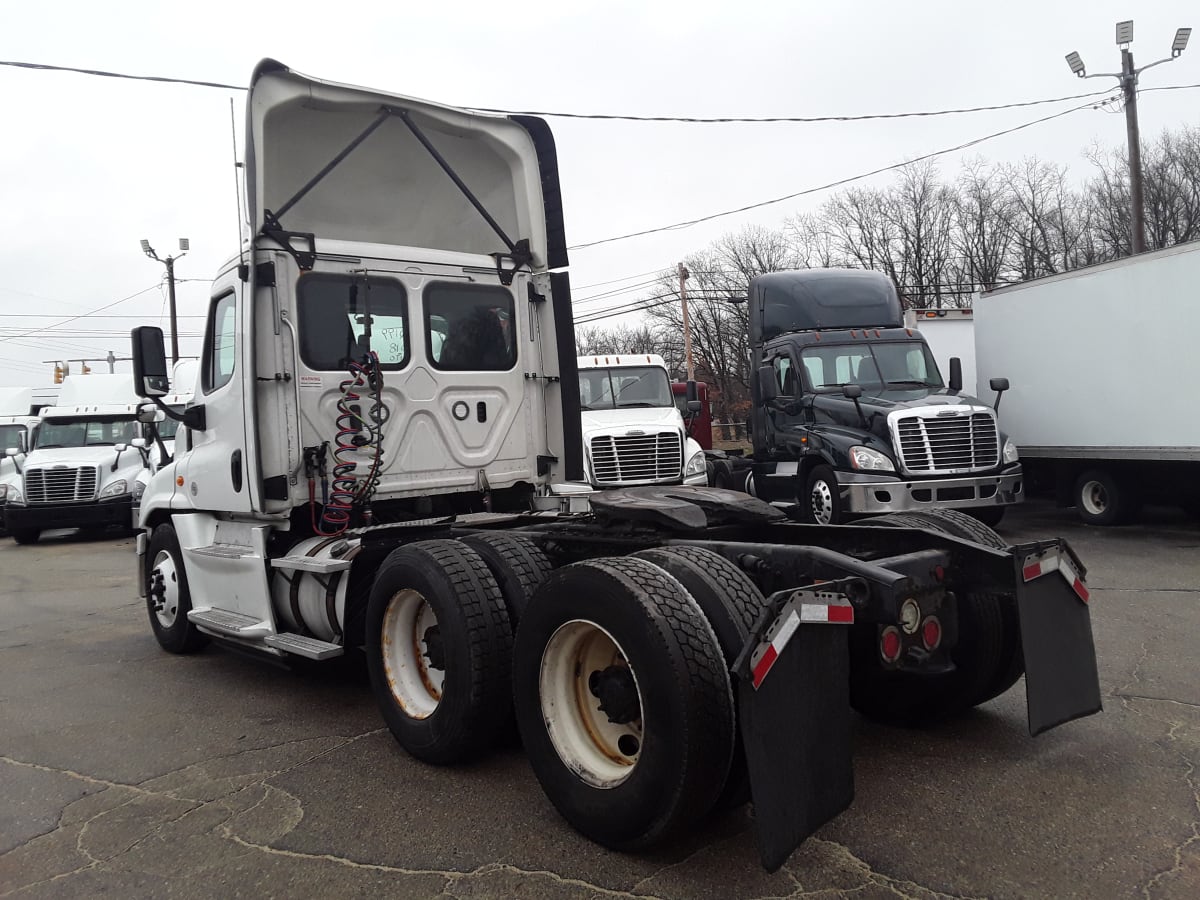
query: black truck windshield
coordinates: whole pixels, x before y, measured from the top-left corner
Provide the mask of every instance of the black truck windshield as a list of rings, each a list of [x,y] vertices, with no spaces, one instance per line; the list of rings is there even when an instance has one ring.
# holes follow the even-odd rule
[[[927,345],[919,341],[860,342],[846,345],[828,345],[805,348],[801,354],[801,361],[810,385],[815,391],[839,391],[845,384],[856,384],[876,393],[892,390],[935,389],[943,387],[943,382]]]
[[[579,369],[580,399],[583,410],[643,407],[670,407],[675,404],[666,371],[656,366],[637,367],[603,368],[583,368]]]
[[[35,446],[39,449],[102,446],[128,442],[137,436],[137,422],[133,419],[108,417],[83,419],[59,420],[44,420],[36,437]]]

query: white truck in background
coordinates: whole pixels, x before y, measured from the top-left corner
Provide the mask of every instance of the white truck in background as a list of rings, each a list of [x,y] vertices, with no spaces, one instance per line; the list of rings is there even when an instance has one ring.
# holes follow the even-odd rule
[[[138,401],[130,374],[91,374],[69,377],[64,383],[56,405],[40,410],[40,423],[28,453],[16,462],[20,481],[16,493],[10,488],[4,510],[5,530],[20,544],[36,543],[44,529],[77,528],[99,531],[113,525],[130,528],[146,478],[140,477],[152,466],[145,427],[137,421]]]
[[[1036,487],[1052,487],[1060,503],[1074,506],[1085,523],[1108,526],[1133,519],[1145,500],[1177,505],[1200,516],[1200,423],[1194,393],[1200,370],[1195,338],[1200,329],[1200,242],[1191,242],[976,295],[974,303],[974,361],[979,384],[1002,372],[1012,377],[999,412],[1004,427],[1020,448],[1028,480]]]
[[[971,307],[956,308],[912,309],[905,311],[905,324],[920,331],[942,372],[950,373],[950,359],[959,358],[962,366],[962,393],[978,398],[975,359],[974,315]]]
[[[595,355],[577,357],[586,479],[594,489],[659,484],[707,485],[707,462],[700,444],[688,436],[683,417],[676,405],[665,360],[657,354]]]
[[[20,464],[26,454],[39,420],[32,412],[34,407],[33,389],[26,387],[0,388],[0,535],[4,535],[3,508],[10,496],[19,500],[21,493]]]

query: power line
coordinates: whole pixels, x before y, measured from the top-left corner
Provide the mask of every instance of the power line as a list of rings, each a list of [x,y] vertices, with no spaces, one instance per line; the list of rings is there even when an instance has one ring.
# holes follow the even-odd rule
[[[653,122],[693,124],[748,124],[845,122],[932,117],[1022,108],[1096,97],[1109,92],[1101,91],[980,106],[883,113],[813,116],[729,116],[720,117],[643,115],[611,113],[586,113],[538,110],[515,110],[465,105],[463,108],[479,112],[503,115],[528,115],[557,118],[610,121]],[[243,91],[248,90],[247,86],[203,80],[127,73],[20,61],[0,61],[0,65],[31,70],[65,72],[98,77],[196,86]]]
[[[572,290],[586,290],[592,288],[605,286],[635,279],[636,278],[644,278],[648,276],[661,274],[665,270],[660,269],[650,271],[622,277],[602,282],[587,285],[573,286]]]
[[[929,117],[1015,109],[1096,97],[1107,94],[1107,89],[1093,92],[1039,99],[970,107],[868,114],[812,116],[773,116],[753,117],[739,116],[717,117],[699,117],[570,112],[526,110],[516,111],[482,107],[466,107],[475,111],[486,113],[594,120],[699,124],[746,124],[848,122]]]
[[[665,231],[683,229],[697,224],[779,203],[799,197],[838,187],[946,154],[966,149],[988,141],[1092,107],[1097,104],[1090,102],[949,147],[927,153],[917,157],[828,183],[767,200],[681,222],[583,243],[571,246],[568,250],[577,250]]]
[[[112,302],[89,312],[70,317],[52,325],[40,327],[13,337],[22,338],[47,331],[80,319],[95,315],[105,310],[158,288],[160,284],[156,283],[135,293]]]

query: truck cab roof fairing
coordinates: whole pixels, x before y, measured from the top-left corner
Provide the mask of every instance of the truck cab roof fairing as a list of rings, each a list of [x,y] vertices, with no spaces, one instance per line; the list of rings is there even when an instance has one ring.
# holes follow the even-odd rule
[[[267,59],[255,69],[247,105],[246,175],[248,211],[254,235],[278,215],[280,228],[322,238],[448,250],[482,255],[509,252],[501,232],[514,242],[528,241],[534,270],[567,264],[553,142],[544,123],[477,114],[410,98],[309,78]],[[490,224],[415,133],[420,132],[494,221]],[[347,149],[379,119],[378,126],[347,153]],[[341,160],[313,185],[311,181],[341,155]]]
[[[862,327],[893,328],[903,326],[903,313],[894,285],[885,274],[868,270],[828,268],[767,273],[752,279],[749,292],[751,341],[755,347],[783,333],[806,330],[858,328]]]

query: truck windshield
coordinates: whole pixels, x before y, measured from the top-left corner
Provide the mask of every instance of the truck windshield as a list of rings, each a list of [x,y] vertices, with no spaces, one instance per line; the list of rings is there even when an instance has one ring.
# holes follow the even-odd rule
[[[176,436],[181,423],[177,420],[168,418],[163,421],[156,424],[157,435],[163,440],[173,440]],[[182,406],[172,406],[171,409],[176,412],[182,414],[185,408]]]
[[[137,436],[136,421],[130,418],[98,417],[83,419],[60,419],[44,420],[35,440],[35,449],[64,448],[113,445],[117,443],[127,443]]]
[[[17,448],[19,445],[19,437],[25,430],[24,426],[15,424],[0,425],[0,454],[9,448]]]
[[[826,345],[802,350],[801,360],[806,377],[812,389],[818,391],[838,391],[847,384],[857,384],[870,391],[881,392],[892,390],[935,389],[943,387],[942,379],[927,345],[919,340],[869,343],[862,342],[846,345]]]
[[[643,407],[672,407],[674,403],[669,381],[665,370],[656,366],[604,368],[580,368],[579,373],[581,407],[585,410]]]

